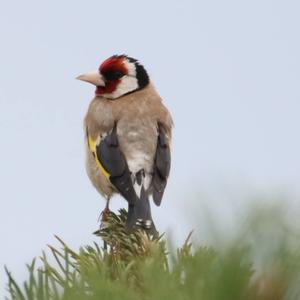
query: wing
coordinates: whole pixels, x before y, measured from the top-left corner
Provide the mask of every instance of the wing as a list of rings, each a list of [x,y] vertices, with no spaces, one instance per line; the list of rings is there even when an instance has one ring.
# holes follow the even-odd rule
[[[170,148],[169,141],[164,128],[161,124],[158,124],[158,137],[157,146],[154,165],[154,172],[152,181],[153,191],[153,197],[154,203],[158,206],[160,205],[167,182],[170,170],[171,160]]]
[[[133,187],[131,176],[125,157],[120,148],[118,143],[116,123],[113,130],[102,139],[100,139],[100,135],[97,141],[93,140],[88,134],[87,131],[87,136],[89,148],[93,154],[93,155],[100,170],[104,175],[108,179],[124,198],[128,201],[129,205],[134,205],[137,199],[137,196]]]

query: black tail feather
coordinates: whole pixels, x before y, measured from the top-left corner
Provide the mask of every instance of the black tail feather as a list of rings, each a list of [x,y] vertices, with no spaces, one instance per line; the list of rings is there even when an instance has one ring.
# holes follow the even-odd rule
[[[128,232],[131,232],[137,229],[143,229],[151,234],[155,234],[157,232],[152,218],[150,205],[148,193],[142,187],[141,194],[141,198],[136,201],[134,205],[129,205],[128,208],[128,214],[126,224],[126,228]]]

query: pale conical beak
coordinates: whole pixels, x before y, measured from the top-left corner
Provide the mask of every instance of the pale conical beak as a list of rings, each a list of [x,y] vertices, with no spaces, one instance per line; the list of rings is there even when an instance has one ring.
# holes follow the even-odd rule
[[[95,85],[96,86],[105,86],[105,82],[102,76],[99,72],[100,71],[93,71],[81,75],[77,77],[76,78],[76,79],[88,82]]]

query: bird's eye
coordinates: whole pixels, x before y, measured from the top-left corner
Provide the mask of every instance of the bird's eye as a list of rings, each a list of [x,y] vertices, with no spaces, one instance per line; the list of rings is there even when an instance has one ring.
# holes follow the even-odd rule
[[[102,72],[102,73],[106,80],[115,80],[119,79],[125,75],[123,72],[116,70],[112,70],[114,71],[108,71]]]
[[[114,71],[114,77],[119,79],[120,78],[124,76],[124,74],[120,71]]]

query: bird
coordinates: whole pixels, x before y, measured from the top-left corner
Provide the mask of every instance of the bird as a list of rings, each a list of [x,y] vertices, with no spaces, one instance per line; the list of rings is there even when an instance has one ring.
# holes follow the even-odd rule
[[[86,168],[88,176],[94,187],[107,200],[104,212],[109,212],[109,203],[112,196],[119,193],[128,203],[128,211],[125,226],[127,232],[131,233],[136,230],[141,229],[153,234],[157,231],[151,213],[151,208],[149,200],[151,196],[156,205],[160,206],[169,175],[171,163],[171,147],[173,123],[172,117],[152,83],[145,68],[138,60],[124,54],[109,57],[101,63],[98,69],[81,75],[75,78],[93,84],[96,88],[94,97],[90,103],[84,120],[86,159]]]

